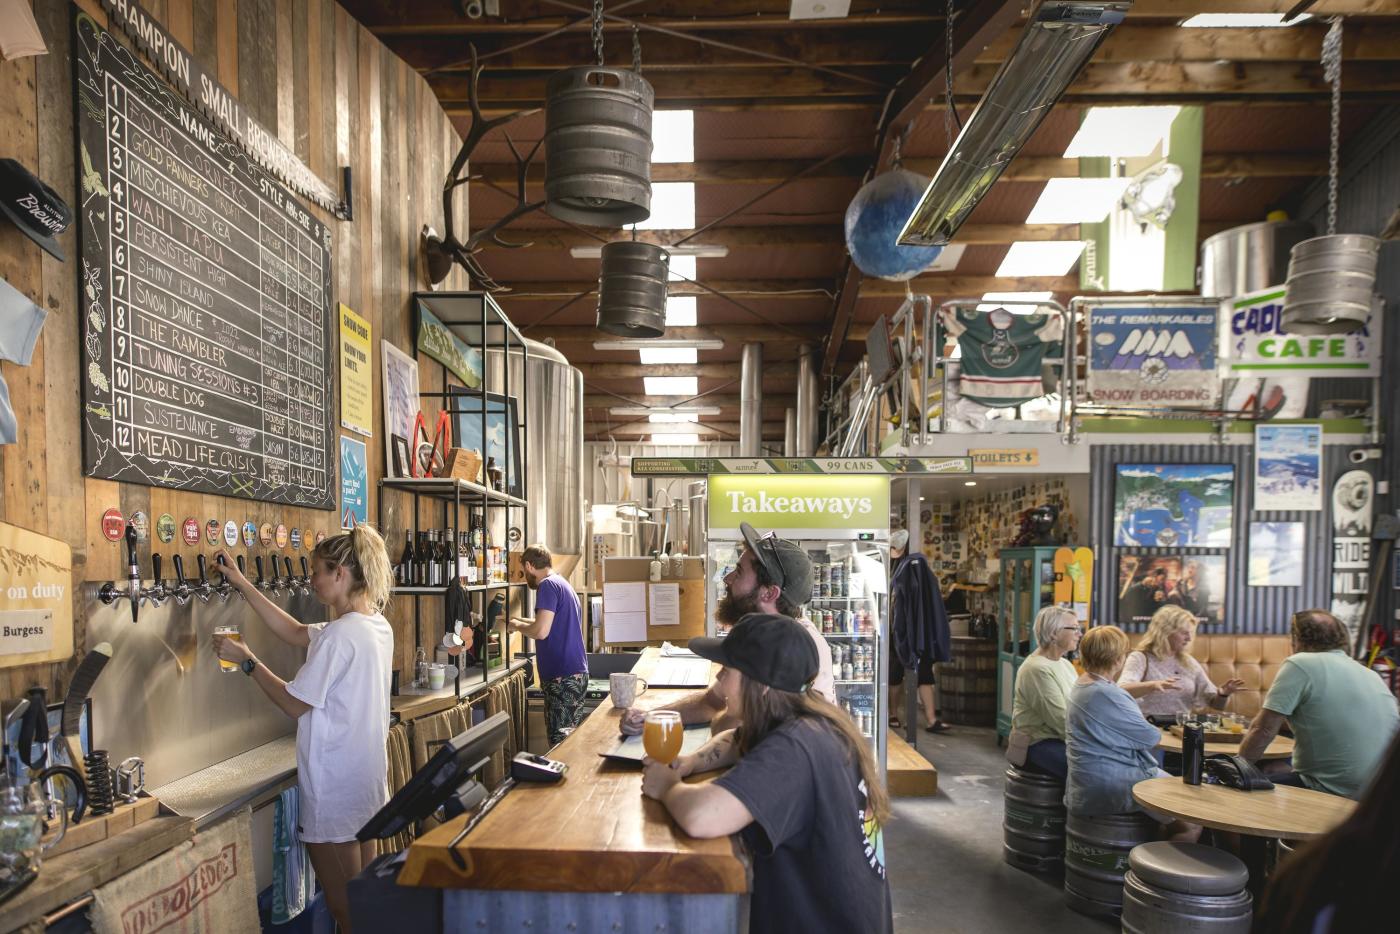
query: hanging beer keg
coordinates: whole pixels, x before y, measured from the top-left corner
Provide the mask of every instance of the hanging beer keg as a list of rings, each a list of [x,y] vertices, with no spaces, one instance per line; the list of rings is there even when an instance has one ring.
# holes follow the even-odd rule
[[[654,244],[632,241],[615,241],[603,245],[600,271],[597,328],[607,333],[631,338],[656,338],[664,334],[669,255],[663,247]]]
[[[585,225],[618,228],[650,217],[650,172],[652,115],[655,92],[649,82],[635,71],[589,65],[557,72],[548,80],[546,92],[546,212],[561,220]]]
[[[1293,247],[1287,278],[1282,319],[1283,330],[1288,333],[1309,335],[1349,333],[1363,328],[1371,309],[1380,243],[1377,238],[1358,234],[1331,234],[1302,241]]]

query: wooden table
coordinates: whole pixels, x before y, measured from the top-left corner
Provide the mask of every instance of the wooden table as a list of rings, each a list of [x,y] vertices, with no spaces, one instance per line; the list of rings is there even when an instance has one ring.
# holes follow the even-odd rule
[[[567,776],[558,784],[517,784],[456,849],[466,868],[456,866],[447,845],[467,821],[465,815],[439,826],[412,842],[397,885],[444,889],[442,915],[445,929],[475,930],[476,918],[493,917],[492,927],[516,929],[532,917],[545,927],[569,913],[581,917],[617,899],[617,892],[635,899],[623,908],[626,927],[652,918],[659,924],[671,918],[670,931],[678,931],[676,919],[684,917],[686,930],[732,929],[744,914],[739,908],[749,889],[749,869],[737,837],[702,840],[686,836],[659,802],[641,796],[639,769],[604,760],[598,753],[617,743],[621,713],[606,699],[549,755],[568,764]],[[658,708],[690,694],[693,690],[650,689],[639,697],[638,705]],[[647,649],[633,670],[645,679],[656,663],[660,650]]]
[[[1285,759],[1292,757],[1295,744],[1293,738],[1278,736],[1267,746],[1260,760]],[[1239,753],[1240,743],[1224,742],[1206,742],[1205,747],[1205,755],[1224,754],[1235,755]],[[1174,753],[1180,754],[1182,750],[1182,740],[1166,729],[1162,729],[1162,741],[1158,744],[1158,748]]]

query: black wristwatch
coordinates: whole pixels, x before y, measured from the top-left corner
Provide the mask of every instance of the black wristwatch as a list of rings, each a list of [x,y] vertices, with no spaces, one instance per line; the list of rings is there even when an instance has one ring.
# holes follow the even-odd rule
[[[254,658],[248,658],[241,663],[240,667],[245,674],[251,677],[258,664],[257,660]]]

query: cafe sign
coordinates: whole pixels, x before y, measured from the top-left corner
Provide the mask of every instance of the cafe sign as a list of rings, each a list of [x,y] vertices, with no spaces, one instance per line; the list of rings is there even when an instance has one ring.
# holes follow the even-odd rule
[[[1279,286],[1231,300],[1224,325],[1225,362],[1229,376],[1378,377],[1381,351],[1380,317],[1375,307],[1360,330],[1346,334],[1324,335],[1287,334],[1282,327],[1284,288]]]
[[[773,530],[784,536],[807,536],[814,532],[873,532],[887,530],[889,519],[889,480],[882,476],[762,476],[714,475],[707,481],[710,530],[736,530],[741,522],[748,522],[761,532]]]
[[[7,523],[0,523],[0,668],[64,660],[73,655],[73,609],[71,548],[65,543]]]

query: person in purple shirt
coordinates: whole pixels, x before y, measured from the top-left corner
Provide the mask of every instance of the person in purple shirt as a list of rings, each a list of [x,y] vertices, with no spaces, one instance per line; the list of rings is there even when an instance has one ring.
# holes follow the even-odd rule
[[[580,603],[572,587],[552,570],[552,555],[543,545],[533,544],[522,552],[522,568],[527,584],[536,594],[536,617],[515,619],[511,623],[512,628],[535,641],[537,676],[545,697],[545,710],[548,735],[551,746],[560,742],[579,722],[588,682],[588,666],[582,639]]]

